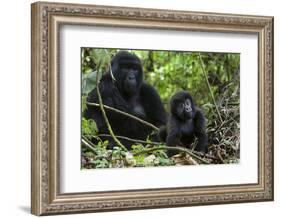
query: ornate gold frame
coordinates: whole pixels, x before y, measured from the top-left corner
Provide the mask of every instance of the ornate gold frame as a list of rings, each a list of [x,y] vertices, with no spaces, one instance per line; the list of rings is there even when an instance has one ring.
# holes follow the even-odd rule
[[[273,200],[273,17],[237,15],[180,11],[100,6],[56,3],[39,2],[32,4],[32,117],[32,213],[38,215],[47,215],[65,213],[106,211],[185,206]],[[59,187],[59,110],[60,106],[59,97],[59,27],[63,24],[90,25],[161,29],[244,33],[254,33],[258,35],[258,104],[258,184],[231,185],[200,187],[186,187],[142,190],[87,193],[60,194]]]

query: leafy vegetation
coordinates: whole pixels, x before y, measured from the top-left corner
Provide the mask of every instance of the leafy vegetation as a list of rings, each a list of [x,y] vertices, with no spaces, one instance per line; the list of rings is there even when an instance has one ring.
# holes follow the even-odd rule
[[[111,150],[107,148],[108,141],[103,141],[99,138],[97,126],[94,120],[87,120],[82,117],[82,168],[90,169],[95,168],[130,167],[153,166],[164,166],[209,163],[215,164],[226,163],[235,163],[239,162],[240,144],[240,115],[239,111],[240,101],[240,90],[239,86],[240,74],[240,54],[222,53],[184,52],[172,51],[129,50],[138,56],[141,60],[143,65],[145,81],[156,88],[167,110],[170,97],[179,90],[188,90],[193,97],[196,103],[204,112],[207,119],[207,131],[209,140],[208,153],[204,155],[187,149],[174,157],[168,158],[165,151],[165,144],[151,142],[149,138],[144,142],[136,141],[132,143],[132,151],[124,151],[118,145]],[[105,49],[83,48],[81,60],[82,74],[82,114],[87,106],[86,101],[86,96],[96,85],[97,74],[100,76],[109,71],[111,57],[119,50],[115,49]],[[95,138],[99,142],[94,144],[91,140]]]

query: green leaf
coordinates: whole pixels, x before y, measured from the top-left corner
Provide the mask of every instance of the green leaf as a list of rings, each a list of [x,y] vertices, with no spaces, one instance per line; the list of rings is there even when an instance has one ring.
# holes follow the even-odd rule
[[[96,84],[96,71],[92,71],[91,73],[86,74],[82,74],[82,93],[83,95],[87,95],[91,90],[95,88]]]

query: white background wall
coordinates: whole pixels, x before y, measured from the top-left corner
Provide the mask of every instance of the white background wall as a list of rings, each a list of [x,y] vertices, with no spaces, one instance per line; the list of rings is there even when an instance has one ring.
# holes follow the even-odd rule
[[[0,38],[0,70],[1,74],[0,85],[0,99],[1,103],[0,110],[0,145],[2,149],[0,153],[0,217],[25,217],[32,216],[29,214],[30,204],[30,3],[34,1],[13,0],[1,2],[0,25],[1,29]],[[281,153],[281,134],[279,134],[280,129],[281,116],[277,113],[281,111],[280,96],[281,90],[280,85],[280,73],[281,45],[280,22],[281,18],[279,1],[275,0],[258,0],[252,1],[248,0],[203,0],[189,1],[171,0],[167,1],[161,0],[103,0],[85,0],[81,1],[75,0],[69,0],[67,2],[112,5],[187,10],[231,13],[265,15],[275,16],[275,120],[275,202],[206,206],[182,208],[162,209],[130,211],[122,212],[99,213],[94,215],[96,218],[101,217],[105,218],[110,217],[118,218],[133,217],[202,217],[229,217],[279,217],[278,212],[281,212],[281,191],[280,187],[281,179],[281,160],[279,153]],[[92,217],[93,214],[84,214],[82,215],[69,215],[69,217]]]

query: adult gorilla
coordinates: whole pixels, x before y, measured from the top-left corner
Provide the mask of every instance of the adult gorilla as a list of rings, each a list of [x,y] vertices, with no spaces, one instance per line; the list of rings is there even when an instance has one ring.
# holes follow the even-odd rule
[[[115,55],[111,61],[112,76],[110,72],[103,75],[99,84],[99,88],[103,102],[103,104],[117,109],[133,115],[153,124],[158,127],[166,124],[166,113],[160,98],[156,90],[151,86],[143,82],[143,72],[141,63],[138,57],[134,54],[124,51],[120,51]],[[145,140],[152,131],[151,127],[143,124],[133,119],[112,111],[106,110],[109,121],[113,130],[116,135],[129,137],[131,138]],[[86,119],[93,119],[96,123],[100,134],[108,134],[108,130],[100,109],[96,107],[88,105],[84,115]],[[89,102],[98,103],[97,89],[93,89],[88,95],[87,100]],[[124,145],[129,149],[132,142],[121,140]],[[110,140],[110,149],[114,145],[114,141]]]

